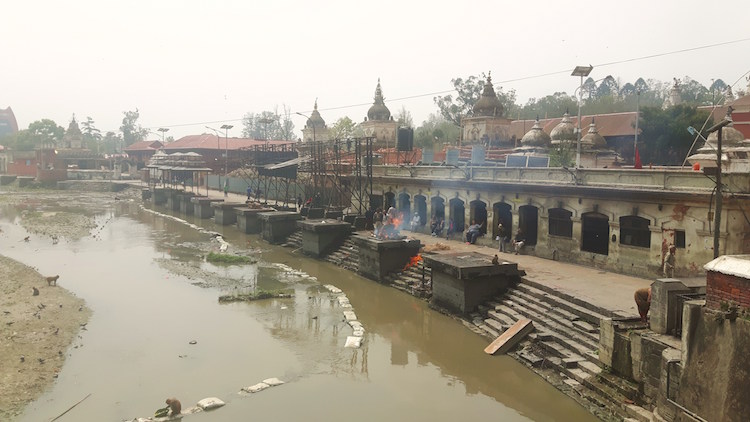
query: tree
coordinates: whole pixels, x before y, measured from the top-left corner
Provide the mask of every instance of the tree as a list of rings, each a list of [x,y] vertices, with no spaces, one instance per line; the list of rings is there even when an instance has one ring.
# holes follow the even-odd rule
[[[396,116],[399,126],[404,127],[414,127],[413,119],[411,113],[407,110],[405,106],[402,105],[401,109],[398,112]]]
[[[278,114],[278,106],[272,111],[264,111],[260,113],[246,113],[242,121],[243,127],[242,136],[247,138],[271,140],[284,140],[291,141],[296,139],[294,132],[294,125],[291,120],[291,110],[285,105],[283,105],[283,114]]]
[[[107,131],[103,138],[101,142],[100,153],[113,154],[121,150],[123,141],[122,137],[118,134],[112,131]]]
[[[332,125],[330,129],[331,135],[333,139],[343,139],[355,137],[361,135],[361,130],[357,124],[352,121],[349,117],[345,116],[340,118]]]
[[[143,140],[148,135],[148,130],[143,128],[138,124],[139,112],[137,107],[135,111],[127,111],[123,112],[124,115],[120,129],[122,133],[122,140],[124,145],[121,145],[121,147],[129,146],[136,142]]]
[[[703,105],[712,104],[712,96],[709,90],[701,84],[688,76],[685,76],[679,87],[682,101],[687,104],[696,105]]]
[[[664,110],[659,107],[641,107],[641,116],[639,124],[641,131],[639,146],[639,151],[643,162],[664,165],[681,165],[688,153],[694,139],[686,129],[689,125],[700,129],[710,114],[706,111],[700,111],[694,106],[682,104]]]
[[[91,117],[87,117],[86,120],[81,122],[82,131],[83,135],[83,140],[87,148],[94,150],[98,152],[100,144],[102,138],[101,131],[94,126],[94,121]]]
[[[565,142],[552,147],[549,152],[549,159],[550,157],[549,167],[571,167],[575,163],[576,147],[573,143]]]
[[[527,103],[520,109],[520,118],[525,119],[534,119],[537,115],[541,118],[556,117],[562,116],[566,112],[576,112],[578,103],[575,98],[563,92],[558,92],[538,99],[534,98],[529,99]]]
[[[457,94],[433,97],[433,100],[438,107],[442,116],[448,121],[460,127],[461,125],[461,118],[472,115],[474,106],[481,96],[487,76],[484,72],[479,76],[470,76],[466,79],[458,78],[450,80]],[[516,97],[515,89],[504,93],[502,86],[498,87],[493,87],[495,92],[503,107],[503,115],[510,116],[517,112],[518,107],[515,103]]]
[[[596,83],[592,77],[588,77],[582,85],[581,96],[584,98],[591,99],[596,95],[597,89]]]
[[[596,89],[595,97],[599,98],[607,96],[617,95],[619,91],[619,88],[614,78],[610,74],[601,81],[599,85]]]
[[[451,122],[447,120],[440,114],[430,114],[427,119],[420,126],[415,129],[414,140],[416,146],[422,148],[432,148],[438,146],[437,144],[457,142],[460,134],[460,128]]]

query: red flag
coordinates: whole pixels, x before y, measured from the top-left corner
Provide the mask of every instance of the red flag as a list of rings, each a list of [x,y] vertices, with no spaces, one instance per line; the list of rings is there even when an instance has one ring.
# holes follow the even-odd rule
[[[635,149],[635,154],[634,169],[642,169],[642,165],[639,153],[637,147],[637,145]]]

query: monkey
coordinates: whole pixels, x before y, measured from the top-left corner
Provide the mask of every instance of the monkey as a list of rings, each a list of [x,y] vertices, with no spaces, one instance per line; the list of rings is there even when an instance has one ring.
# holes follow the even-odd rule
[[[33,296],[37,296],[39,295],[39,291],[36,287],[32,287],[32,294]]]
[[[171,415],[177,415],[181,413],[181,404],[179,400],[173,397],[171,398],[166,399],[166,403],[169,407],[171,410]]]
[[[494,255],[493,259],[492,260],[492,264],[497,265],[499,265],[499,260],[497,255]]]
[[[56,276],[51,276],[45,277],[46,281],[48,282],[48,286],[55,285],[56,287],[56,281],[58,280],[59,276],[60,275],[54,275]]]

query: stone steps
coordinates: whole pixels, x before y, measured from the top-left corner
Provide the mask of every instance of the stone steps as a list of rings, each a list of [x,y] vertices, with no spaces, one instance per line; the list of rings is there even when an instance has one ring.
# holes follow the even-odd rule
[[[587,339],[593,348],[598,348],[599,335],[598,332],[598,325],[594,332],[589,331],[589,328],[593,329],[593,326],[577,319],[578,317],[567,312],[558,312],[554,306],[542,301],[535,297],[524,293],[518,290],[514,289],[506,293],[506,298],[527,306],[532,310],[558,324],[564,327],[560,332],[565,333],[572,331],[582,338]],[[585,323],[588,327],[580,328]]]
[[[544,295],[545,293],[550,297],[552,297],[563,306],[569,306],[569,311],[576,313],[580,312],[581,318],[586,320],[591,323],[598,325],[598,320],[604,317],[621,317],[616,313],[594,305],[576,297],[524,277],[521,282],[517,286],[517,288],[526,290],[535,295]],[[596,316],[596,319],[590,319],[585,316],[590,315]]]

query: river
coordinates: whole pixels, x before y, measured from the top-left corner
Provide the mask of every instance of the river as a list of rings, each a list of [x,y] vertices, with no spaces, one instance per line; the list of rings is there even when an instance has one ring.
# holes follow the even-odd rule
[[[213,221],[175,215],[190,224],[161,215],[169,212],[134,199],[112,201],[113,194],[86,193],[81,195],[102,205],[93,212],[96,224],[86,236],[61,239],[56,245],[48,236],[32,234],[29,242],[17,242],[28,234],[20,221],[31,206],[53,213],[63,207],[61,200],[77,193],[40,194],[23,207],[5,205],[0,216],[4,236],[0,237],[1,253],[38,269],[42,274],[60,274],[59,284],[85,300],[94,315],[67,352],[67,360],[55,383],[19,417],[19,421],[48,421],[90,393],[89,398],[62,417],[60,421],[118,421],[151,416],[168,396],[178,397],[186,409],[202,398],[215,396],[227,402],[223,408],[184,417],[190,421],[291,420],[438,421],[478,420],[593,421],[595,417],[510,357],[485,355],[487,340],[466,329],[459,322],[429,309],[425,302],[329,264],[305,257],[289,249],[270,245],[255,235],[245,235],[233,227],[216,226]],[[357,350],[343,347],[352,330],[343,320],[342,307],[323,284],[336,285],[348,298],[365,330],[363,345]],[[257,263],[221,267],[204,262],[206,253],[220,249],[215,238],[191,225],[222,233],[230,252],[250,255]],[[281,288],[295,292],[293,298],[219,304],[219,295]],[[273,376],[286,383],[251,395],[239,390]]]

